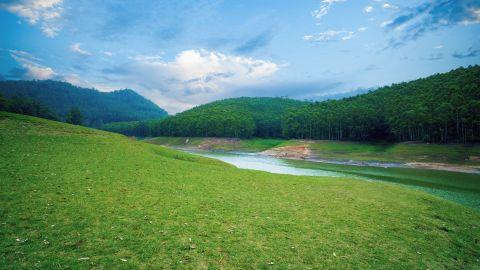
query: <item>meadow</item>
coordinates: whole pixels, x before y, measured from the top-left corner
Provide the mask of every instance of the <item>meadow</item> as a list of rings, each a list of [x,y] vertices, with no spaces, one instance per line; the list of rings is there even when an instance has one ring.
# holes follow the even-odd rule
[[[397,185],[338,178],[293,176],[239,169],[216,160],[200,157],[106,132],[32,117],[0,112],[0,204],[0,269],[131,269],[135,268],[232,269],[246,268],[271,269],[364,269],[369,268],[402,269],[474,269],[480,265],[480,212],[420,191],[407,189]]]

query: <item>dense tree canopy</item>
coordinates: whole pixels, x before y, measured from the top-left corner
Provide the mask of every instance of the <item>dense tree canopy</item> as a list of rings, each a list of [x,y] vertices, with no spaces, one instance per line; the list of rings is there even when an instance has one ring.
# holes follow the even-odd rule
[[[395,84],[381,88],[366,94],[344,99],[315,103],[289,111],[283,119],[283,135],[288,138],[298,138],[344,140],[389,140],[403,141],[420,140],[434,142],[443,142],[456,141],[460,142],[475,141],[480,140],[480,65],[467,68],[459,68],[448,73],[436,75],[406,83]]]
[[[106,123],[124,121],[130,121],[152,119],[166,117],[167,113],[152,102],[144,98],[132,90],[120,90],[107,93],[98,91],[93,89],[80,88],[64,82],[47,80],[45,81],[0,81],[0,93],[9,99],[15,96],[21,96],[40,103],[48,107],[62,120],[66,120],[66,117],[72,107],[77,107],[82,113],[84,117],[84,124],[93,127],[99,127]]]
[[[8,100],[1,95],[0,96],[0,112],[2,110],[11,112],[21,114],[29,115],[52,120],[57,120],[57,116],[47,107],[40,103],[29,99],[24,97],[14,96]]]
[[[83,115],[79,109],[80,108],[74,107],[72,107],[66,117],[66,122],[71,124],[78,125],[82,125],[84,119]]]
[[[279,137],[282,135],[281,122],[281,117],[287,110],[298,107],[303,106],[305,102],[283,98],[251,98],[243,97],[217,101],[204,105],[199,106],[160,121],[136,122],[123,123],[118,125],[112,124],[103,126],[103,129],[114,131],[127,135],[134,136],[174,136],[222,137]]]

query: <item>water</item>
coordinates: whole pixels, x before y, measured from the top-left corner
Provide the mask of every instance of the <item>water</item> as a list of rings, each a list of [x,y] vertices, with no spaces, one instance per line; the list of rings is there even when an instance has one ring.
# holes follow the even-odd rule
[[[210,152],[193,152],[191,153],[199,154],[203,156],[217,159],[233,165],[239,168],[257,170],[280,174],[298,175],[315,176],[342,177],[352,177],[352,175],[342,173],[323,170],[299,168],[293,166],[286,161],[281,159],[255,154],[235,152],[228,153]]]
[[[450,185],[443,182],[428,181],[424,175],[426,170],[420,169],[405,168],[401,169],[391,169],[368,166],[365,166],[358,172],[359,165],[347,165],[343,164],[339,171],[332,169],[327,170],[319,168],[315,168],[319,163],[308,161],[295,161],[285,160],[253,153],[194,151],[188,150],[187,152],[216,159],[233,165],[239,168],[264,171],[272,173],[294,175],[319,176],[327,177],[350,178],[366,181],[373,181],[386,182],[398,184],[406,187],[424,191],[439,197],[456,202],[475,209],[480,209],[480,177],[476,176],[459,173],[432,171],[432,178],[440,175],[444,178],[447,178],[452,184]],[[477,185],[472,188],[459,187],[456,183],[462,178],[469,177]],[[387,169],[388,177],[384,174]],[[417,177],[416,172],[422,177]],[[349,167],[356,170],[348,170]],[[410,175],[403,173],[407,171]]]

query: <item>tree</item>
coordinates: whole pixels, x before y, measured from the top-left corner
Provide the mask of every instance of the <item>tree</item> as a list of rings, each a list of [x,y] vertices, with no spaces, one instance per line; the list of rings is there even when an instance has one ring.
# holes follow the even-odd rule
[[[66,122],[72,124],[77,125],[81,125],[83,122],[83,116],[79,109],[76,107],[72,107],[66,117]]]
[[[6,110],[7,106],[6,104],[6,100],[1,94],[0,97],[0,111]]]

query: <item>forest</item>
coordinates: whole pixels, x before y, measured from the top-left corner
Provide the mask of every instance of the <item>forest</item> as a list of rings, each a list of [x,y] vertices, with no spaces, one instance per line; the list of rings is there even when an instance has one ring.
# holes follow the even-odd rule
[[[338,100],[330,100],[319,102],[307,102],[281,98],[238,98],[223,100],[200,106],[165,119],[156,121],[120,123],[103,127],[104,129],[132,136],[180,136],[203,137],[280,137],[284,138],[371,141],[379,140],[388,141],[463,142],[474,142],[480,140],[480,65],[464,68],[459,68],[443,74],[439,74],[409,82],[394,84],[363,94]]]
[[[154,136],[184,136],[207,137],[236,137],[240,138],[259,137],[282,137],[282,132],[281,123],[283,115],[289,110],[303,106],[308,103],[301,101],[283,98],[251,97],[242,97],[217,101],[204,105],[199,106],[165,119],[156,121],[147,121],[116,123],[104,125],[101,129],[120,133],[131,136],[149,137]]]
[[[426,78],[404,83],[383,87],[369,93],[339,100],[332,100],[309,104],[303,107],[290,110],[282,119],[282,126],[283,136],[287,138],[341,140],[354,140],[358,141],[373,140],[445,142],[471,142],[480,140],[480,66],[476,65],[466,68],[461,68],[442,74],[437,74]]]
[[[77,108],[83,116],[83,124],[92,127],[99,127],[106,123],[125,121],[130,121],[162,118],[167,116],[167,112],[160,108],[154,103],[138,94],[132,90],[127,89],[110,92],[102,92],[92,89],[78,87],[68,83],[50,80],[42,80],[25,81],[22,80],[18,81],[0,81],[0,93],[8,100],[14,99],[27,100],[33,101],[49,109],[55,115],[58,120],[65,121],[72,108]]]

